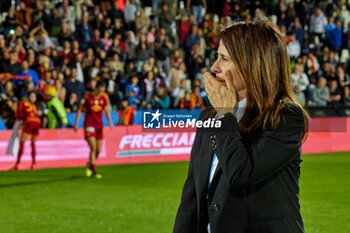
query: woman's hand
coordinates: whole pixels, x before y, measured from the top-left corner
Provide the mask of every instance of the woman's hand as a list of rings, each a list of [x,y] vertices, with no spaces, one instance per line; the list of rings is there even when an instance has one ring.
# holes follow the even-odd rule
[[[218,114],[218,117],[226,113],[233,113],[238,99],[237,92],[233,84],[233,79],[231,74],[227,72],[225,80],[226,85],[220,82],[213,76],[207,71],[204,76],[205,80],[205,89],[211,104],[215,109]]]

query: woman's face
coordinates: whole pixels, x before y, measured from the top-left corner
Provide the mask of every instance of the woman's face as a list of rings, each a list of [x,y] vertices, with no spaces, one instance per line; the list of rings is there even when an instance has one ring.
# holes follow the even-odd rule
[[[100,67],[101,63],[100,59],[96,58],[94,63],[95,67]]]
[[[219,46],[217,53],[218,53],[218,55],[217,59],[211,68],[211,71],[215,73],[216,75],[216,79],[222,83],[223,85],[227,86],[226,82],[227,82],[228,78],[233,78],[233,84],[235,87],[240,97],[244,94],[245,96],[245,88],[242,80],[239,75],[237,70],[232,59],[229,54],[221,40]],[[231,73],[231,77],[230,77],[229,73]]]
[[[158,90],[158,94],[162,96],[164,94],[164,90],[161,86]]]
[[[149,80],[153,80],[154,76],[153,72],[149,71],[147,75],[147,79]]]
[[[11,92],[13,90],[13,86],[12,82],[8,81],[7,83],[6,81],[5,88],[6,93],[7,92]]]
[[[33,91],[29,96],[29,101],[34,104],[36,102],[37,98],[35,93]]]

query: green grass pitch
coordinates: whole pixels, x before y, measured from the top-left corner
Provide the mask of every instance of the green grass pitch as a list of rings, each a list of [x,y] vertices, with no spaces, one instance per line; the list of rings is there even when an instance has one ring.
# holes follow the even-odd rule
[[[188,166],[187,162],[170,163],[102,166],[97,168],[104,176],[102,180],[89,179],[84,176],[84,168],[42,169],[44,170],[0,172],[0,233],[54,233],[58,232],[67,233],[73,232],[94,233],[116,232],[121,233],[160,233],[171,232],[176,211],[179,203],[181,191],[186,175]],[[321,154],[307,155],[303,157],[301,180],[301,201],[302,211],[307,233],[350,233],[350,153],[333,153],[331,154]]]

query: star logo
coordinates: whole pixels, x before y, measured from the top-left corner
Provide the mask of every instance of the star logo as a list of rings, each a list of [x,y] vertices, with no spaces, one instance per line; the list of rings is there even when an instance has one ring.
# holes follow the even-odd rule
[[[159,116],[163,115],[161,114],[163,113],[159,113],[159,109],[156,109],[158,110],[154,113],[151,113],[152,117],[151,123],[152,122],[155,120],[159,121]]]

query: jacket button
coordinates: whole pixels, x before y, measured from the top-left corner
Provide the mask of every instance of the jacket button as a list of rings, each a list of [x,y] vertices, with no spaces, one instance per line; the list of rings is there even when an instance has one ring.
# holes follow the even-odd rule
[[[206,199],[209,200],[209,193],[206,194]]]
[[[215,211],[219,211],[220,210],[220,206],[218,204],[214,204],[213,208]]]

